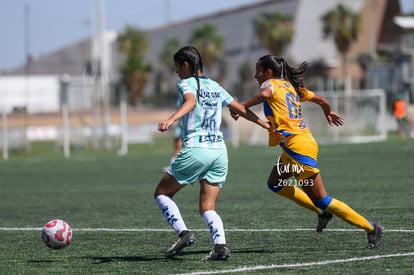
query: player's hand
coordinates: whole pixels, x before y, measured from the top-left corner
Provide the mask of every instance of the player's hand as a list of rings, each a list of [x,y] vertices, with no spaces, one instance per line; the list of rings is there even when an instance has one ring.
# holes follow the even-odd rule
[[[237,121],[240,116],[239,114],[231,110],[230,111],[231,117],[235,120]]]
[[[169,120],[165,120],[167,121],[161,122],[158,124],[158,130],[161,132],[167,131],[169,127],[173,124],[173,121]]]
[[[326,117],[328,121],[328,123],[332,126],[340,126],[344,125],[344,121],[345,122],[343,117],[336,113],[331,111]]]

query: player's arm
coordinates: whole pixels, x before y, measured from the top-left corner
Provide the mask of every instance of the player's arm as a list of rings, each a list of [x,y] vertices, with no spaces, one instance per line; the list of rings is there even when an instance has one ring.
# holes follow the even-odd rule
[[[325,97],[315,94],[314,95],[311,99],[308,100],[320,106],[322,109],[328,122],[331,126],[342,126],[344,123],[344,118],[338,114],[332,111],[330,105],[328,101]]]
[[[191,93],[187,92],[189,93],[185,93],[183,97],[184,101],[182,105],[177,110],[177,111],[172,114],[168,119],[164,121],[159,123],[158,128],[159,131],[163,132],[167,130],[173,123],[179,119],[193,110],[196,106],[196,100],[195,96]]]
[[[257,93],[248,99],[242,104],[247,108],[263,103],[264,101],[272,96],[272,91],[270,88],[266,87],[264,88],[263,88]]]
[[[270,88],[266,87],[262,89],[257,93],[248,99],[243,103],[242,104],[244,107],[248,109],[250,107],[263,103],[266,99],[270,98],[272,94],[272,90]],[[231,110],[231,115],[236,121],[239,117],[239,114]]]
[[[230,109],[231,113],[234,113],[243,117],[248,120],[257,124],[266,129],[270,128],[269,124],[261,119],[254,113],[249,109],[235,100],[233,100],[228,106]]]

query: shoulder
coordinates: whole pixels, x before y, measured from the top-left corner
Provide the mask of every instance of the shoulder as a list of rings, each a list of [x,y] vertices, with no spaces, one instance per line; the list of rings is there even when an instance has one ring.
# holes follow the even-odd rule
[[[301,101],[308,101],[314,98],[315,97],[315,93],[310,90],[308,90],[308,89],[304,87],[300,87],[299,90],[299,94]]]
[[[272,88],[273,83],[274,85],[273,79],[269,79],[267,80],[260,85],[260,89],[271,88]]]
[[[278,89],[281,88],[285,88],[291,86],[290,82],[286,80],[278,79],[269,79],[262,83],[262,84],[260,87],[261,89],[268,88],[272,90]]]
[[[178,86],[187,86],[191,85],[192,81],[191,82],[192,78],[191,76],[191,78],[183,79],[179,80],[177,83]]]
[[[201,83],[204,83],[206,86],[211,87],[215,87],[213,88],[220,87],[221,87],[219,83],[216,81],[204,75],[199,77]]]
[[[192,76],[191,78],[183,79],[179,80],[177,83],[178,90],[182,93],[191,92],[195,93],[194,92],[194,79]]]

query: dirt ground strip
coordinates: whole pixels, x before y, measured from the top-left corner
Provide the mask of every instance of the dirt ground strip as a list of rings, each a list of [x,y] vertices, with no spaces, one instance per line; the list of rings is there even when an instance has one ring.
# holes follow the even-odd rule
[[[54,126],[62,125],[62,113],[40,113],[34,114],[14,113],[7,115],[7,127],[11,128],[18,127]],[[174,109],[166,109],[142,108],[136,107],[138,108],[129,108],[127,112],[127,118],[128,124],[151,123],[155,123],[165,119],[174,112]],[[103,118],[102,114],[95,115],[90,111],[77,111],[69,113],[69,123],[73,126],[87,126],[93,125],[94,117],[100,123]],[[121,119],[119,109],[110,109],[110,123],[119,124]],[[0,120],[0,124],[2,127],[4,120],[4,116]]]

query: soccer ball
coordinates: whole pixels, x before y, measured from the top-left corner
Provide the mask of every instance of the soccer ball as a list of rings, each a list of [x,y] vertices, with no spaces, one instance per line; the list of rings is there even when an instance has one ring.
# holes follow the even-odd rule
[[[59,219],[53,219],[44,225],[42,229],[42,239],[46,246],[52,249],[63,249],[71,243],[72,235],[72,230],[69,224],[63,220]]]

